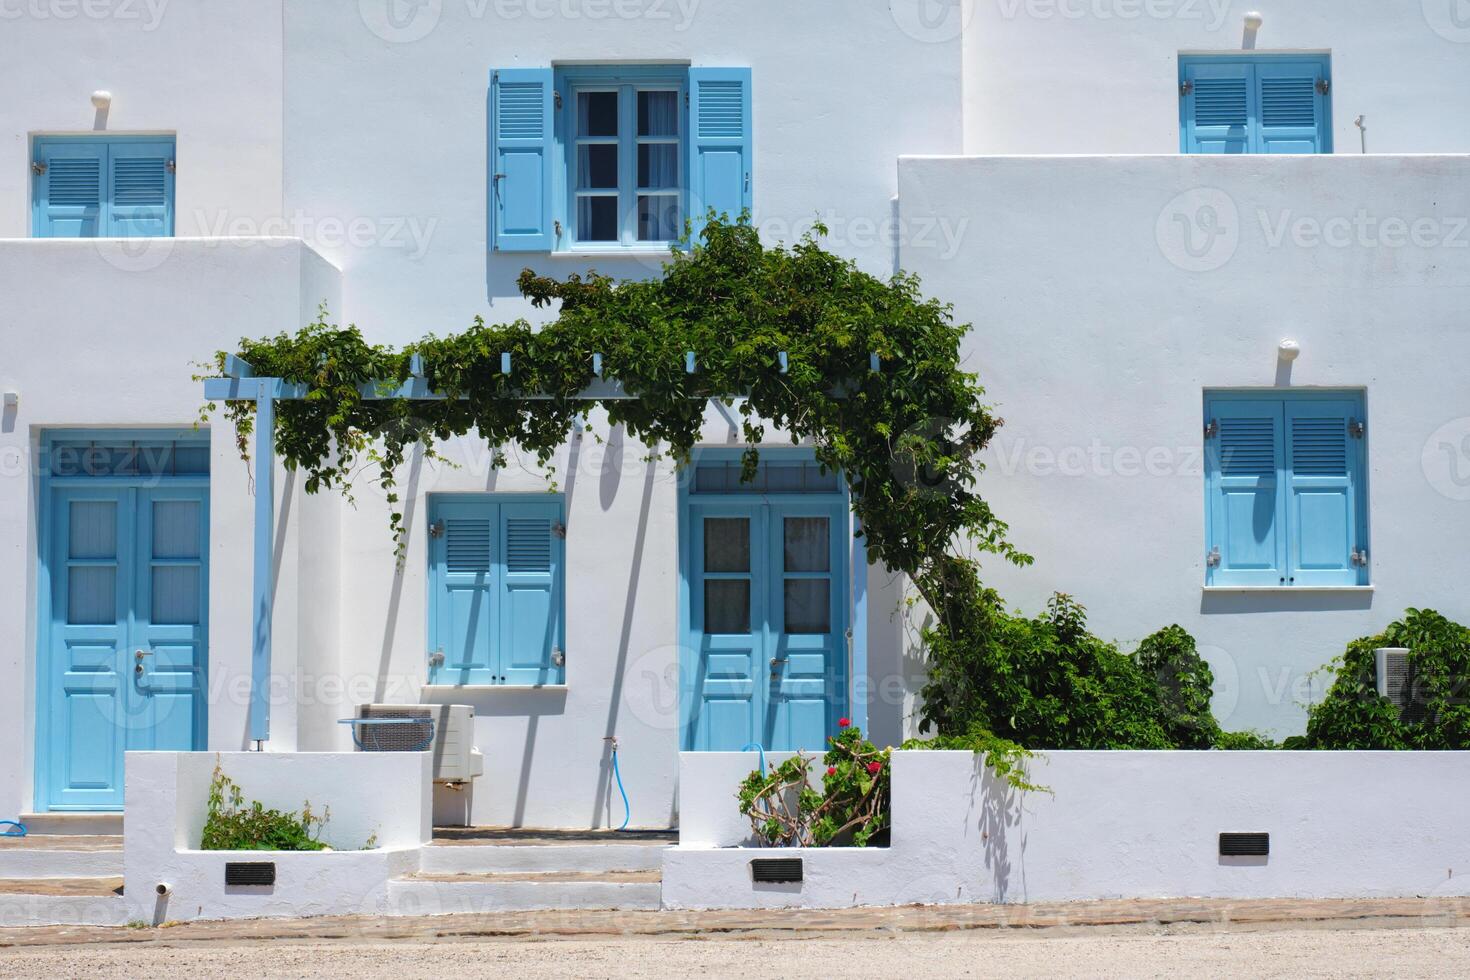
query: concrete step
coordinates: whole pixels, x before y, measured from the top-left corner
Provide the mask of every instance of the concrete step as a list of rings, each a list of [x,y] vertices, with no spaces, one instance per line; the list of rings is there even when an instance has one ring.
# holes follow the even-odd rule
[[[0,847],[0,879],[87,879],[119,877],[123,874],[123,850],[83,850]]]
[[[19,821],[26,826],[29,836],[67,835],[72,836],[94,836],[99,835],[120,836],[123,832],[123,812],[48,812],[20,814]]]
[[[122,877],[94,878],[0,878],[0,927],[52,925],[81,925],[114,926],[127,924],[127,909],[122,896]]]
[[[632,844],[569,843],[565,844],[504,844],[484,845],[435,843],[422,848],[420,871],[427,874],[444,875],[525,872],[588,872],[595,873],[661,870],[664,852],[670,845],[663,842]]]
[[[393,915],[481,914],[499,911],[521,911],[555,909],[612,910],[657,909],[661,906],[661,872],[644,870],[617,872],[563,872],[476,874],[418,874],[389,881],[388,898]]]

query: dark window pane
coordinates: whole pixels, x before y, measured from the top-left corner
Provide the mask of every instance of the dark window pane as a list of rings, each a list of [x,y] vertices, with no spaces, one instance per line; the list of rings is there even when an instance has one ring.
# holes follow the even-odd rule
[[[578,189],[616,189],[618,185],[618,146],[611,144],[593,144],[578,146]]]
[[[830,570],[830,520],[824,517],[802,517],[784,519],[784,569],[789,572],[824,572]]]
[[[616,92],[580,92],[578,96],[578,135],[586,137],[618,136],[618,111],[617,104],[618,96]]]
[[[784,581],[784,621],[786,634],[825,634],[830,632],[830,582],[826,579],[797,579]]]
[[[705,612],[704,621],[704,633],[709,634],[748,634],[750,630],[750,581],[745,579],[730,580],[706,580],[704,591]]]
[[[680,234],[680,216],[678,198],[674,196],[644,196],[640,195],[638,199],[638,240],[651,242],[676,240]]]
[[[750,522],[748,518],[706,518],[704,522],[705,541],[704,546],[704,571],[709,572],[748,572],[750,568]]]
[[[676,136],[678,132],[678,93],[670,91],[644,91],[638,93],[638,136]]]
[[[678,165],[679,149],[678,144],[664,143],[640,144],[638,148],[638,189],[654,190],[677,189],[679,185],[679,169]]]
[[[613,197],[580,197],[578,201],[578,239],[584,241],[605,242],[618,240],[617,198]]]

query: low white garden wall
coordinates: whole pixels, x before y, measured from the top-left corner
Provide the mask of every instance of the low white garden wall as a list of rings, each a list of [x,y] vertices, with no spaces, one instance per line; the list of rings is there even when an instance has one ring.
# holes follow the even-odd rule
[[[387,888],[390,878],[417,870],[420,848],[432,838],[430,753],[213,753],[129,752],[126,758],[126,802],[124,836],[125,896],[131,918],[152,923],[173,920],[381,913],[387,911]],[[250,801],[259,801],[268,808],[297,811],[309,800],[315,813],[330,807],[330,818],[320,837],[335,850],[327,852],[199,851],[213,769],[217,761]],[[274,861],[277,879],[273,886],[226,886],[224,880],[225,863],[237,861]],[[169,887],[167,896],[157,893],[160,883]]]
[[[681,758],[681,844],[665,853],[663,903],[670,908],[837,907],[917,903],[1032,902],[1137,897],[1444,897],[1470,895],[1470,752],[1049,752],[1031,762],[1031,778],[1053,792],[1020,794],[995,778],[980,758],[965,752],[894,752],[892,845],[885,849],[818,849],[790,851],[746,847],[751,829],[736,813],[735,786],[755,764],[751,753],[684,753]],[[750,879],[752,857],[802,856],[805,880],[798,884],[756,884]],[[1218,845],[1221,832],[1268,832],[1271,846],[1268,857],[1221,857]]]

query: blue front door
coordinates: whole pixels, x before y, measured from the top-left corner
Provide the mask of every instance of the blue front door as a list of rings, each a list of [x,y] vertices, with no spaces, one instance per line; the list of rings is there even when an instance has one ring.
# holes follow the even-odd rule
[[[841,497],[822,493],[807,499],[792,495],[692,499],[687,509],[689,663],[685,664],[687,707],[685,747],[699,751],[737,751],[753,742],[771,750],[822,750],[846,707],[846,504]]]
[[[41,560],[48,601],[40,668],[41,709],[38,713],[38,808],[66,810],[115,810],[123,805],[123,752],[130,750],[195,750],[204,748],[207,617],[208,491],[204,485],[171,486],[157,479],[130,481],[108,477],[86,486],[87,481],[61,481],[49,490],[49,539]]]

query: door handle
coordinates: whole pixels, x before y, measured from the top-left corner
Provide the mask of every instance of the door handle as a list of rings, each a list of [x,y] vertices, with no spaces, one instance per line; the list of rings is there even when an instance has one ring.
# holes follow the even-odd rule
[[[140,664],[144,657],[153,655],[152,651],[145,651],[140,649],[135,652],[135,658]]]

